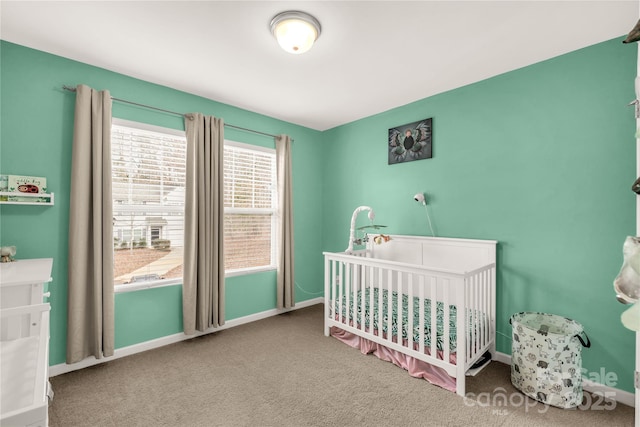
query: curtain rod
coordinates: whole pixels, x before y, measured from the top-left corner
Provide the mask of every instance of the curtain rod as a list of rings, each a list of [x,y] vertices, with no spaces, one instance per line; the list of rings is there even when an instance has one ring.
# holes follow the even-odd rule
[[[156,107],[127,100],[122,99],[111,96],[111,100],[132,105],[139,106],[145,108],[185,117],[187,116],[187,114],[176,112],[169,110],[163,109]],[[278,136],[271,134],[255,130],[226,123],[224,123],[224,126],[239,130],[245,131],[275,138]],[[61,86],[65,90],[72,92],[76,92],[76,88],[65,85]],[[293,138],[291,141],[293,142]]]

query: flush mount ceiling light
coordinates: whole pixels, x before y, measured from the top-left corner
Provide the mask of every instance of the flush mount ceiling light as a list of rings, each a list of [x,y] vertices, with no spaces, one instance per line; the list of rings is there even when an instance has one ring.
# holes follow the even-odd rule
[[[293,54],[300,54],[308,51],[319,36],[321,31],[321,27],[319,21],[312,16],[304,12],[298,11],[287,11],[278,14],[271,20],[270,27],[272,33],[276,38],[280,46],[286,51]]]

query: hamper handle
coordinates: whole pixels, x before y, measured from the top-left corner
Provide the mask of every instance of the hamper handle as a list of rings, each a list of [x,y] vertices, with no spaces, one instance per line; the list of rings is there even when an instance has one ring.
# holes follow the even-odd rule
[[[589,339],[586,333],[583,331],[584,332],[580,332],[585,336],[587,342],[585,343],[579,333],[574,336],[579,340],[583,347],[588,348],[590,348],[591,344]]]

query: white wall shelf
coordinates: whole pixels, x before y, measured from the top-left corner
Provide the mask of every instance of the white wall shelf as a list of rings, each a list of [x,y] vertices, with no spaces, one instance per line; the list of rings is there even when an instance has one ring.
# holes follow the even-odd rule
[[[30,193],[3,192],[0,192],[0,196],[9,196],[22,197],[33,198],[33,201],[16,201],[0,200],[0,204],[23,205],[54,205],[54,193],[38,193],[34,194]],[[39,201],[36,199],[43,199],[43,198],[49,201]]]

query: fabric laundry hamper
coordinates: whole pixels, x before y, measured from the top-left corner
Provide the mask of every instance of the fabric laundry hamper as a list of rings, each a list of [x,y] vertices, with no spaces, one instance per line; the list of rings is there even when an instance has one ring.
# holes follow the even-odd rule
[[[512,325],[512,353],[511,376],[512,384],[524,394],[543,403],[562,408],[571,408],[580,405],[583,397],[582,384],[582,347],[591,347],[581,324],[573,320],[552,314],[533,312],[521,312],[511,316],[510,321]],[[584,334],[587,342],[583,341],[581,334]]]

